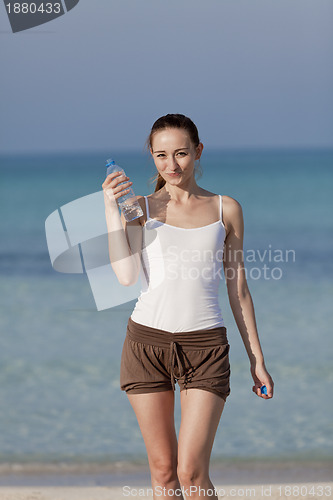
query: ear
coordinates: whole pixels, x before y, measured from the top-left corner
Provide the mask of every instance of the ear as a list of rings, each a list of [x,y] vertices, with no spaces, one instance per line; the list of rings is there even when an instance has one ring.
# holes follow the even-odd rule
[[[200,159],[202,152],[204,148],[203,144],[200,142],[196,149],[196,158],[194,159],[198,160]]]

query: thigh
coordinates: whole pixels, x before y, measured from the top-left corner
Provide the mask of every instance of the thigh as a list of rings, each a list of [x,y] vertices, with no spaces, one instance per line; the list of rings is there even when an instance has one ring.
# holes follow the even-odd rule
[[[167,465],[174,463],[176,469],[177,459],[177,439],[174,420],[174,390],[167,391],[141,394],[127,394],[129,400],[136,415],[141,432],[145,443],[150,465]]]
[[[208,473],[209,463],[212,448],[219,423],[225,402],[220,396],[206,390],[191,388],[186,391],[182,391],[180,395],[181,399],[181,422],[178,440],[178,458],[180,470],[186,471],[204,468],[206,473]]]

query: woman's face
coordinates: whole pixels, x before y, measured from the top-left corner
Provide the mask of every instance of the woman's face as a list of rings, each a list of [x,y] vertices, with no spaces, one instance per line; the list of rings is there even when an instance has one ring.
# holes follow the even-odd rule
[[[187,131],[183,129],[172,128],[168,129],[164,129],[154,133],[152,140],[152,145],[151,152],[157,169],[161,176],[169,183],[175,185],[182,184],[194,175],[195,160],[200,159],[203,146],[200,142],[199,147],[194,146]]]

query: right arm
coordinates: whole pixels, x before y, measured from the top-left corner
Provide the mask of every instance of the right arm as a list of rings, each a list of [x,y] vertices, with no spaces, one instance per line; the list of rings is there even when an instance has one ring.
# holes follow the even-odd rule
[[[268,399],[273,397],[273,391],[274,383],[270,375],[267,371],[257,329],[254,306],[247,282],[243,256],[244,224],[242,206],[234,199],[225,195],[224,212],[224,219],[228,228],[225,243],[225,249],[223,263],[228,295],[231,308],[238,328],[250,361],[250,370],[255,384],[252,389],[258,396],[264,399]],[[268,395],[262,395],[260,389],[261,385],[267,385]]]
[[[129,182],[120,186],[117,185],[126,179],[116,173],[112,173],[107,177],[102,186],[103,188],[105,208],[105,214],[108,231],[108,239],[110,262],[120,284],[124,286],[129,286],[133,285],[137,282],[140,272],[141,261],[142,231],[141,218],[134,219],[133,221],[127,222],[121,212],[120,216],[117,201],[123,195],[130,184]],[[140,205],[143,198],[139,198]]]

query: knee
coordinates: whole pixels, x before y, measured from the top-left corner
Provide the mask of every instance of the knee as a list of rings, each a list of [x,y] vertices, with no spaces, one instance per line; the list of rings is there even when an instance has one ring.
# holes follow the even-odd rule
[[[178,477],[181,485],[185,487],[189,487],[195,485],[201,484],[205,476],[205,472],[200,465],[196,465],[192,463],[186,466],[179,464],[177,470]]]
[[[150,461],[150,469],[152,477],[156,483],[163,486],[168,484],[176,480],[177,480],[177,465],[176,460],[159,458],[154,460]]]

